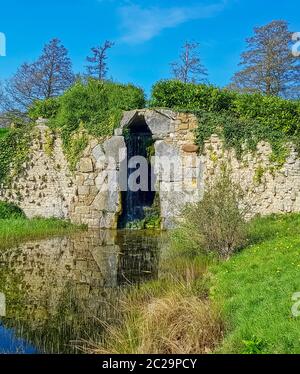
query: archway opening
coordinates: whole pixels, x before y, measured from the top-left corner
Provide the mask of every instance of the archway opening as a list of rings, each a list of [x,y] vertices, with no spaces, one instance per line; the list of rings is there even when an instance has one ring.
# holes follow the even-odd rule
[[[135,223],[142,222],[146,217],[148,208],[152,207],[155,199],[155,192],[153,186],[155,185],[154,174],[151,164],[151,158],[154,154],[154,142],[152,137],[152,133],[143,116],[136,116],[124,130],[124,134],[127,151],[127,190],[122,192],[122,212],[119,218],[118,225],[119,228],[127,228],[134,227]],[[135,188],[133,188],[132,182],[134,182]],[[141,162],[138,162],[140,158]]]

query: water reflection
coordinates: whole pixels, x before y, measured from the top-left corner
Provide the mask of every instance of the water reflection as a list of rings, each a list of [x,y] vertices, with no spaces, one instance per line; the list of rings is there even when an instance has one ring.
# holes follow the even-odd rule
[[[3,318],[0,327],[0,353],[7,353],[73,353],[77,352],[75,342],[79,340],[101,339],[103,331],[101,326],[119,316],[118,298],[121,290],[129,284],[138,283],[157,276],[157,268],[161,238],[160,234],[130,231],[93,231],[86,233],[79,233],[64,237],[28,242],[0,252],[0,291],[6,295],[7,316]]]

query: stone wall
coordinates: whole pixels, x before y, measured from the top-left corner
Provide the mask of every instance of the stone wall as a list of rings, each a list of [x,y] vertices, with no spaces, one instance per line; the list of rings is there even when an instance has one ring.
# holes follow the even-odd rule
[[[234,150],[226,150],[218,137],[214,135],[205,144],[204,151],[200,156],[195,145],[195,130],[197,126],[197,118],[191,114],[179,113],[164,109],[152,110],[145,109],[125,112],[119,128],[115,130],[114,136],[104,139],[95,139],[90,137],[89,145],[85,150],[74,172],[70,172],[67,161],[64,155],[60,138],[50,134],[46,125],[41,123],[36,127],[37,135],[30,150],[30,160],[24,166],[23,173],[15,177],[11,188],[1,188],[0,199],[16,202],[24,210],[28,217],[37,216],[67,218],[78,224],[86,224],[92,228],[117,228],[118,218],[122,210],[122,200],[119,180],[123,162],[126,157],[126,146],[123,134],[124,128],[142,120],[146,122],[153,135],[155,154],[153,162],[156,179],[156,189],[159,194],[161,208],[162,228],[171,228],[186,203],[198,201],[202,198],[207,181],[215,177],[224,161],[231,168],[233,180],[242,185],[252,215],[259,213],[264,214],[300,211],[300,160],[292,147],[288,158],[283,166],[279,167],[270,162],[271,149],[267,143],[262,142],[258,145],[257,152],[244,154],[241,160],[237,159]],[[175,161],[168,173],[161,159]],[[50,136],[54,137],[51,155],[47,150]]]
[[[29,218],[38,217],[43,217],[68,218],[71,202],[75,194],[76,189],[73,176],[69,169],[68,164],[63,152],[61,139],[53,134],[45,124],[40,124],[35,127],[28,161],[23,165],[23,169],[21,173],[13,178],[13,182],[9,188],[2,187],[0,190],[0,199],[10,201],[20,206]]]
[[[260,142],[255,153],[245,153],[240,160],[237,159],[234,150],[224,150],[223,144],[217,136],[213,135],[205,144],[203,156],[204,176],[204,181],[207,181],[217,176],[221,166],[225,161],[231,172],[233,181],[239,184],[242,188],[245,194],[245,199],[249,207],[249,218],[257,214],[266,215],[274,213],[283,213],[300,212],[300,159],[291,145],[290,148],[290,153],[284,165],[280,167],[269,160],[272,153],[270,145],[265,142]]]

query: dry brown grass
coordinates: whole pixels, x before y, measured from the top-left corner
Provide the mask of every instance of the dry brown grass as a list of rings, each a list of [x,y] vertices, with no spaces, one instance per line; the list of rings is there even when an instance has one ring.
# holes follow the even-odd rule
[[[90,347],[90,352],[95,353],[105,353],[116,354],[120,353],[151,354],[197,354],[210,353],[217,347],[223,336],[223,323],[218,313],[212,309],[209,301],[200,299],[192,295],[184,294],[176,292],[172,292],[164,297],[158,298],[154,298],[149,302],[142,306],[139,305],[139,312],[131,305],[126,305],[125,307],[132,310],[127,315],[122,326],[116,327],[107,326],[107,333],[109,336],[104,346],[96,346]]]
[[[175,294],[165,298],[153,300],[143,312],[145,320],[143,328],[143,338],[140,345],[140,353],[182,354],[203,353],[208,353],[213,351],[222,337],[222,323],[218,315],[212,310],[208,301],[202,301],[194,296],[189,296],[183,297]]]

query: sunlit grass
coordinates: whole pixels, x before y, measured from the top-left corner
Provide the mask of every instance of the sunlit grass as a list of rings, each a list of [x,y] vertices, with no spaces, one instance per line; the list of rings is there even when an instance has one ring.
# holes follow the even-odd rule
[[[71,224],[70,222],[57,219],[33,219],[31,220],[27,219],[19,218],[17,219],[0,219],[0,249],[5,248],[23,240],[28,240],[44,238],[53,235],[57,235],[69,233],[73,232],[80,229],[83,229],[84,227],[79,227]]]
[[[214,278],[211,296],[222,311],[223,317],[227,323],[228,332],[224,341],[221,351],[228,353],[300,353],[300,319],[292,316],[291,309],[293,304],[292,295],[300,290],[300,215],[294,214],[292,215],[263,218],[254,220],[250,227],[250,239],[252,243],[240,253],[236,255],[229,260],[213,268]]]

